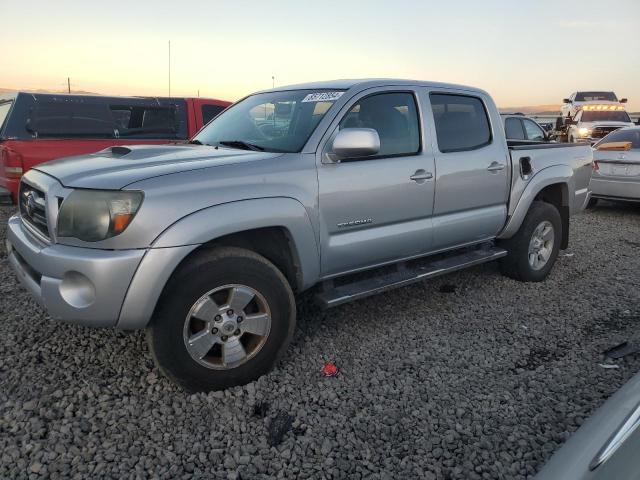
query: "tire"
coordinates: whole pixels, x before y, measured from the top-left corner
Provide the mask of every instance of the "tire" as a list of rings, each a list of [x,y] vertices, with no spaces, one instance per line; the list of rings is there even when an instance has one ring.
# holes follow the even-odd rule
[[[596,198],[590,198],[588,202],[587,201],[586,209],[592,209],[596,207],[598,203],[598,199]]]
[[[511,278],[525,282],[538,282],[544,280],[550,272],[557,258],[562,237],[562,222],[559,212],[553,205],[540,201],[534,201],[531,206],[518,232],[511,238],[500,243],[502,247],[506,249],[509,254],[500,261],[502,273]],[[546,260],[541,267],[538,263],[545,255]],[[534,233],[542,245],[534,242]],[[545,239],[540,238],[539,235],[544,235]],[[550,225],[551,231],[546,230]],[[550,245],[549,240],[554,241]],[[534,253],[530,253],[532,248]],[[539,255],[534,252],[539,251]]]
[[[284,275],[269,260],[251,251],[232,246],[199,252],[176,272],[165,288],[151,323],[146,332],[148,344],[156,365],[164,375],[189,392],[217,390],[248,383],[267,373],[286,349],[292,337],[295,326],[296,310],[294,295]]]

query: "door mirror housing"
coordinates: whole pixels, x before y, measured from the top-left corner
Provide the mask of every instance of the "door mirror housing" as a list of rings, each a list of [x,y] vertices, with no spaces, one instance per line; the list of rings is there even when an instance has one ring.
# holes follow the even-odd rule
[[[570,99],[566,98],[564,100],[563,98],[563,103],[572,103],[572,101]]]
[[[346,128],[339,131],[333,141],[332,148],[332,153],[339,160],[353,158],[361,158],[376,155],[380,150],[380,139],[376,130],[368,128]]]
[[[618,101],[621,103],[627,103],[628,99],[627,98],[623,98]]]

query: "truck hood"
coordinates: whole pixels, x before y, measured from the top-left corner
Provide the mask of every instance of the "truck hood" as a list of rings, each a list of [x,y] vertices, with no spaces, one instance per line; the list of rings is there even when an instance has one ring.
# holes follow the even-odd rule
[[[54,177],[66,187],[77,188],[108,189],[121,189],[133,183],[154,177],[198,169],[202,169],[275,157],[283,155],[279,153],[258,152],[227,148],[198,145],[140,145],[111,147],[93,154],[65,158],[38,165],[35,169]]]
[[[594,122],[580,122],[579,127],[584,128],[607,127],[621,127],[634,126],[634,124],[629,122],[611,121],[598,121]]]

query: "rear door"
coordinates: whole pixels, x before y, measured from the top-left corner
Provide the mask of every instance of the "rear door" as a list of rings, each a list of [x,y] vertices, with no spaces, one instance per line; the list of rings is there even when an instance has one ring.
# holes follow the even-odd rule
[[[496,112],[495,107],[488,109],[491,100],[479,94],[438,89],[431,89],[429,95],[436,135],[434,141],[436,176],[436,185],[433,220],[434,237],[433,250],[440,250],[478,242],[495,237],[505,224],[506,218],[510,176],[509,160],[500,117],[496,114],[493,119],[488,112]]]
[[[389,88],[364,91],[354,97],[343,109],[329,129],[332,138],[339,129],[354,128],[372,128],[377,131],[381,142],[381,150],[377,156],[330,163],[324,159],[332,140],[327,140],[321,152],[322,157],[318,163],[319,201],[321,228],[321,258],[323,275],[333,275],[423,254],[431,248],[431,217],[433,206],[434,184],[433,180],[434,160],[430,138],[425,139],[422,118],[426,97],[412,88]]]

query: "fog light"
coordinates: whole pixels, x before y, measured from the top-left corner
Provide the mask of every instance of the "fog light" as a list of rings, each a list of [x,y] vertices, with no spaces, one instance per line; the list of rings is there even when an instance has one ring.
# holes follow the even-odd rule
[[[85,276],[79,272],[71,271],[65,273],[59,287],[59,291],[62,298],[70,305],[76,308],[85,308],[89,306],[94,302],[96,297],[95,288],[91,281]]]

